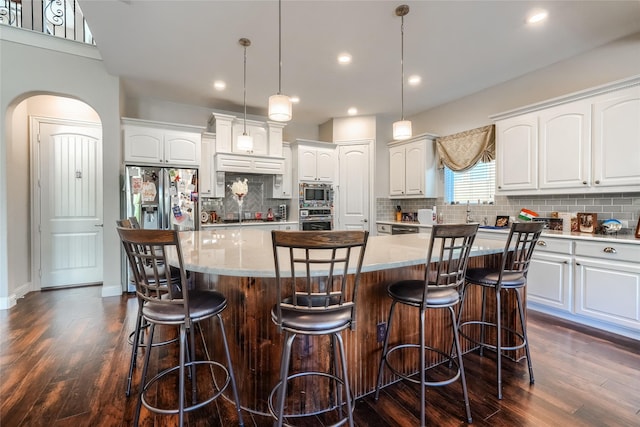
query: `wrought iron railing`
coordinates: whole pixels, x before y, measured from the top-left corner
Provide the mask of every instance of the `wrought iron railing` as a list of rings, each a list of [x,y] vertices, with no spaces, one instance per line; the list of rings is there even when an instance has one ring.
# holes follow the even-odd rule
[[[77,0],[0,0],[0,24],[36,31],[62,38],[83,42],[89,44],[95,44],[91,33]]]

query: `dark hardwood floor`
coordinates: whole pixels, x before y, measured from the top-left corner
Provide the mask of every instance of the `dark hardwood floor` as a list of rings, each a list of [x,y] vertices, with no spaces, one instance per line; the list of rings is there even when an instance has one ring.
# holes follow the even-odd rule
[[[125,398],[124,392],[130,349],[127,338],[135,320],[137,300],[129,296],[100,298],[100,286],[30,293],[10,310],[0,311],[0,426],[131,426],[136,397]],[[495,396],[495,373],[494,356],[490,351],[482,358],[475,353],[464,355],[474,426],[640,426],[640,342],[562,321],[532,311],[529,315],[529,330],[536,383],[529,385],[526,363],[506,360],[503,367],[504,399],[500,402]],[[356,424],[360,427],[415,426],[419,423],[418,387],[406,382],[400,382],[384,388],[377,402],[371,394],[357,400],[355,411]],[[455,426],[465,424],[459,382],[448,386],[427,390],[428,424],[436,426]],[[188,426],[236,426],[237,418],[230,402],[220,400],[188,415]],[[149,426],[176,425],[175,416],[152,416],[144,409],[140,425]],[[244,412],[246,426],[271,426],[271,419]],[[166,346],[153,363],[174,363],[175,346]],[[314,419],[305,425],[322,425],[321,419]]]

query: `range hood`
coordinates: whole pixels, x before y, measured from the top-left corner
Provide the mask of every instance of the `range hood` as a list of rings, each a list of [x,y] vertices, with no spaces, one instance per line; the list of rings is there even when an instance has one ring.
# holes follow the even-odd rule
[[[216,172],[230,172],[258,174],[277,175],[282,175],[285,169],[284,162],[284,157],[278,157],[235,154],[231,153],[218,153],[214,155],[215,169]]]

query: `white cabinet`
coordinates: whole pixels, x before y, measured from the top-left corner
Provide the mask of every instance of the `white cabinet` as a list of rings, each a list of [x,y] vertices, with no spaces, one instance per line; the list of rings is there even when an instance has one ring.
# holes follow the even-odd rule
[[[291,199],[293,194],[292,171],[292,150],[289,143],[285,142],[283,145],[284,169],[282,174],[273,175],[272,186],[267,193],[270,198],[281,199]]]
[[[573,293],[573,263],[572,259],[573,249],[573,244],[571,240],[550,238],[543,235],[539,239],[532,258],[527,279],[527,297],[528,301],[567,312],[571,312],[573,307],[572,301]]]
[[[576,241],[576,286],[575,313],[634,330],[640,333],[640,262],[640,245],[617,243],[592,242]]]
[[[388,224],[377,223],[377,228],[376,226],[377,234],[378,235],[391,235],[391,226],[392,225]]]
[[[213,151],[215,148],[215,134],[205,132],[202,134],[201,141],[201,157],[202,159],[199,171],[199,191],[201,196],[212,196],[213,192]]]
[[[247,135],[251,136],[253,140],[253,148],[251,152],[252,154],[261,155],[269,155],[268,138],[268,132],[265,123],[246,120],[246,131]],[[237,141],[238,137],[242,135],[245,129],[244,120],[235,120],[232,126],[232,152],[246,155],[247,151],[238,149]]]
[[[192,126],[177,125],[133,119],[122,119],[123,126],[124,152],[124,161],[128,164],[152,164],[176,166],[184,166],[199,167],[201,158],[201,135],[203,128]]]
[[[246,133],[253,137],[253,149],[249,154],[244,150],[237,149],[237,139],[239,135],[242,135],[245,129],[245,122],[243,118],[237,118],[236,116],[214,113],[212,117],[210,125],[216,136],[215,152],[220,153],[231,153],[245,155],[250,155],[282,157],[283,129],[286,124],[269,121],[246,120]]]
[[[577,101],[540,111],[539,118],[539,189],[549,189],[578,188],[588,186],[591,181],[591,104],[583,101]]]
[[[297,163],[296,167],[297,171],[297,180],[301,181],[326,182],[330,183],[334,182],[336,174],[335,171],[337,166],[336,157],[336,148],[334,144],[323,142],[317,142],[302,140],[297,140],[294,146],[294,150]]]
[[[390,198],[419,198],[436,197],[436,171],[434,138],[430,136],[423,135],[403,142],[394,142],[389,144],[389,170]]]
[[[594,161],[593,176],[594,185],[600,187],[623,187],[635,192],[640,185],[640,85],[601,95],[595,99],[593,105],[593,157]]]
[[[201,136],[202,128],[169,124],[133,119],[123,119],[124,159],[127,164],[151,164],[170,165],[199,166],[201,155]]]
[[[498,193],[508,195],[598,193],[620,191],[636,191],[640,183],[640,78],[629,81],[595,89],[563,99],[557,99],[522,109],[517,112],[493,117],[498,119],[496,123],[496,181]]]
[[[496,170],[497,192],[505,192],[523,190],[533,190],[537,189],[538,173],[538,124],[537,115],[533,114],[524,115],[496,122]]]

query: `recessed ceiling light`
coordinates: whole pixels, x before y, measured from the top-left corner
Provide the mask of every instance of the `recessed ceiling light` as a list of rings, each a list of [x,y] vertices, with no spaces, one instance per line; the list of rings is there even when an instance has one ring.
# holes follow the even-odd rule
[[[219,91],[221,91],[225,89],[226,87],[226,83],[223,81],[215,81],[214,84],[214,88]]]
[[[545,10],[538,10],[533,12],[528,16],[527,21],[530,24],[536,24],[541,22],[546,21],[546,20],[548,16],[548,12]]]
[[[411,85],[416,85],[420,84],[421,80],[421,77],[418,75],[410,75],[408,79],[408,83]]]
[[[300,102],[300,98],[297,96],[290,96],[290,100],[292,103],[296,103],[296,104]]]
[[[348,112],[349,115],[356,115],[358,112],[357,108],[353,107],[350,107],[347,112]]]
[[[343,65],[350,64],[352,60],[352,58],[350,54],[348,53],[342,53],[338,55],[338,63]]]

